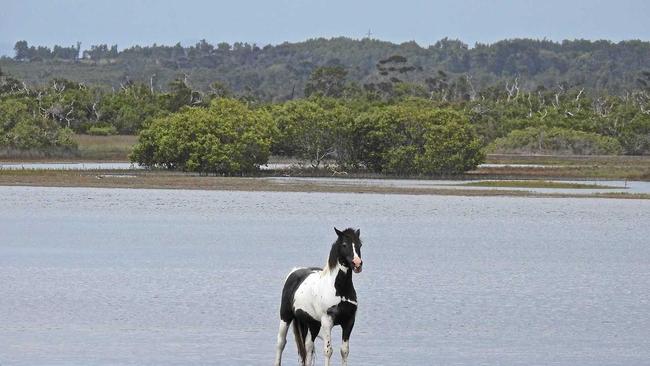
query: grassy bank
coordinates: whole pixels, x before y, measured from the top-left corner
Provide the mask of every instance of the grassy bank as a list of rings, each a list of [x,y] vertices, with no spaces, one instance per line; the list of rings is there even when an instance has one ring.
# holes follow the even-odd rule
[[[495,164],[524,164],[547,165],[597,165],[602,166],[615,165],[638,166],[642,166],[650,168],[650,156],[605,155],[528,155],[506,154],[488,154],[486,163]]]
[[[639,180],[646,181],[650,180],[650,156],[532,156],[510,155],[488,155],[486,163],[491,164],[500,164],[500,166],[483,166],[467,174],[471,177],[485,179],[605,179],[628,180]]]
[[[644,194],[611,193],[601,193],[590,195],[563,193],[544,194],[519,190],[495,189],[466,189],[450,187],[409,187],[368,185],[363,183],[339,184],[335,181],[281,180],[265,177],[209,177],[190,174],[156,171],[63,171],[59,170],[41,171],[20,170],[16,171],[6,170],[0,172],[0,185],[9,186],[89,187],[104,188],[185,189],[248,191],[292,192],[368,193],[391,194],[428,195],[544,197],[575,198],[595,197],[602,198],[650,199],[650,195]]]
[[[95,136],[79,134],[72,137],[78,145],[78,151],[60,151],[56,150],[38,151],[0,151],[0,161],[11,162],[83,162],[87,161],[108,162],[125,162],[129,160],[128,156],[137,141],[137,136],[129,135]]]
[[[99,136],[83,135],[75,135],[75,140],[78,144],[79,148],[79,159],[89,161],[128,161],[128,156],[137,140],[137,136],[127,135]]]
[[[495,188],[497,187],[502,188],[540,188],[563,189],[619,189],[619,187],[595,184],[575,183],[551,181],[539,180],[497,180],[493,181],[482,181],[470,182],[463,184],[465,186]]]

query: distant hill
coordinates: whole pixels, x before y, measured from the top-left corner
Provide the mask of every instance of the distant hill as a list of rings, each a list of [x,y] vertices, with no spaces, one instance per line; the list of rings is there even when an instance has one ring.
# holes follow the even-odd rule
[[[64,78],[108,88],[116,88],[126,80],[139,81],[163,91],[175,77],[184,76],[192,88],[204,90],[214,81],[220,81],[239,93],[249,93],[263,100],[282,100],[294,96],[301,96],[306,82],[313,70],[320,66],[342,65],[347,71],[348,80],[362,85],[377,80],[379,76],[376,65],[381,60],[394,55],[404,56],[411,67],[403,76],[404,81],[423,84],[441,71],[451,78],[467,74],[476,88],[501,87],[517,78],[521,89],[533,90],[539,87],[555,88],[559,85],[584,88],[592,92],[618,94],[635,87],[640,73],[650,69],[650,41],[627,41],[621,42],[576,40],[559,42],[525,39],[504,40],[490,45],[477,44],[472,48],[458,40],[444,39],[424,49],[414,42],[396,44],[375,39],[321,38],[295,43],[286,43],[261,47],[245,43],[220,43],[215,45],[202,41],[193,46],[138,46],[118,51],[116,46],[98,45],[84,51],[72,47],[48,49],[43,47],[27,49],[17,58],[1,58],[0,63],[2,70],[31,84],[43,84],[54,78]]]

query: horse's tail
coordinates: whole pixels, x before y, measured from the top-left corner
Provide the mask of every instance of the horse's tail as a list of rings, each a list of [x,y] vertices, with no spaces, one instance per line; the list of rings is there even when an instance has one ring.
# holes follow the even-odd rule
[[[306,363],[307,352],[306,349],[305,341],[307,334],[303,334],[303,327],[300,321],[296,317],[293,322],[293,331],[295,340],[297,347],[302,366]]]

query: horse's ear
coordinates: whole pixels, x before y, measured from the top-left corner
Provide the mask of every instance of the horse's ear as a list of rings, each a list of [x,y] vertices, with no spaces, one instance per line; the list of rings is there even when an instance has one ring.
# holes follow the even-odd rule
[[[335,233],[336,231],[337,236],[341,236],[343,233],[340,231],[335,227],[334,226]]]
[[[357,236],[358,239],[360,236],[360,229],[358,229],[355,231],[355,235]]]

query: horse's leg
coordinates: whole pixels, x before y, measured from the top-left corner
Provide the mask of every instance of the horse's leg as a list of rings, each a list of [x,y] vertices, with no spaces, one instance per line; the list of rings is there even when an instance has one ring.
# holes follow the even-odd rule
[[[349,353],[349,340],[343,340],[340,351],[342,358],[342,366],[347,366],[347,360]]]
[[[342,357],[342,365],[347,366],[347,360],[349,353],[349,340],[354,324],[354,319],[342,324],[342,343],[340,352]]]
[[[276,357],[275,362],[275,366],[281,366],[281,361],[282,353],[286,344],[286,337],[290,322],[286,322],[283,320],[281,320],[280,323],[277,339]]]
[[[306,347],[307,353],[306,366],[313,366],[314,362],[315,346],[314,348],[315,343],[315,339],[316,339],[319,333],[320,329],[320,323],[316,322],[317,323],[310,323],[309,328],[309,332],[308,336],[306,340]]]
[[[332,345],[331,336],[331,332],[333,325],[333,318],[329,315],[324,315],[321,319],[321,328],[323,337],[324,347],[325,362],[325,366],[330,366],[330,359],[333,352]]]
[[[308,334],[306,338],[305,343],[306,355],[305,366],[311,366],[313,365],[314,345],[314,341],[312,336]]]

